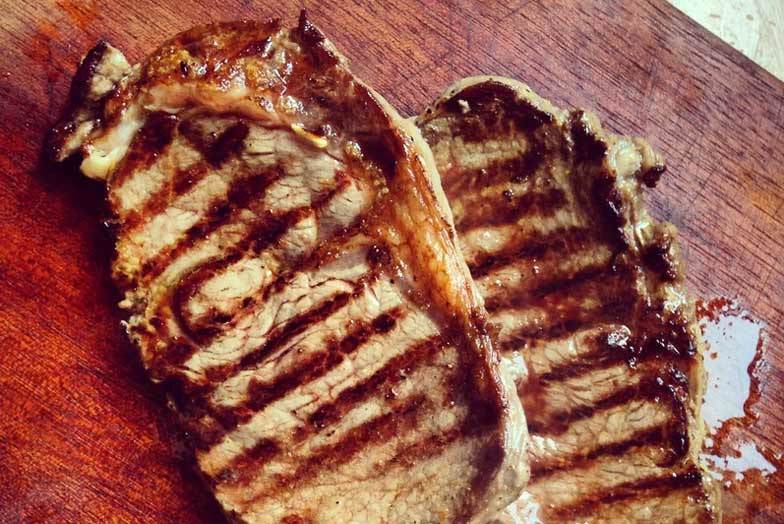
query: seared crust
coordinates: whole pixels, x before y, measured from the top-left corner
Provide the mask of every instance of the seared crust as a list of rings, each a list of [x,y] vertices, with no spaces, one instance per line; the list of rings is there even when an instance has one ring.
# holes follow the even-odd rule
[[[429,154],[416,129],[350,73],[343,58],[303,14],[296,29],[283,29],[278,21],[217,24],[186,31],[164,44],[139,68],[129,68],[107,95],[69,111],[53,142],[58,159],[80,150],[84,174],[105,180],[118,234],[114,276],[126,297],[120,305],[129,312],[127,328],[153,381],[164,384],[193,444],[201,470],[228,514],[242,522],[481,522],[517,497],[526,480],[525,425],[513,383],[500,372],[480,298],[457,247],[452,220]],[[73,135],[73,122],[88,123],[84,131]]]
[[[705,432],[699,413],[705,383],[700,332],[695,319],[693,300],[687,295],[674,226],[653,221],[642,202],[642,185],[654,186],[665,169],[661,159],[644,140],[604,133],[596,117],[583,111],[562,111],[536,95],[526,85],[505,78],[477,77],[459,81],[415,120],[432,148],[455,219],[464,255],[500,334],[498,347],[504,359],[518,366],[518,386],[532,437],[532,477],[524,497],[500,520],[517,522],[512,516],[536,513],[543,522],[710,522],[720,520],[717,487],[710,482],[698,459]]]

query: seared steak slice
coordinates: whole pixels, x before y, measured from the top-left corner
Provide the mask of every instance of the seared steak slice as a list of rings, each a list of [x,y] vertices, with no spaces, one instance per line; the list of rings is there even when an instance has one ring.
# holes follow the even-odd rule
[[[665,169],[661,160],[643,140],[604,133],[595,117],[582,111],[560,111],[516,81],[485,78],[461,80],[416,120],[432,149],[454,217],[464,255],[499,333],[498,346],[503,358],[518,367],[517,384],[531,434],[531,481],[524,495],[505,518],[513,522],[512,515],[537,513],[542,522],[706,522],[716,518],[717,496],[697,460],[704,436],[699,411],[704,386],[700,334],[686,289],[673,225],[655,222],[646,211],[642,199],[642,185],[653,186]]]
[[[194,445],[200,469],[228,514],[247,523],[413,523],[479,521],[515,500],[524,486],[526,431],[513,382],[503,377],[486,328],[486,313],[455,242],[452,219],[427,147],[416,129],[350,73],[344,60],[303,15],[297,28],[287,30],[278,21],[217,24],[190,30],[165,43],[139,67],[130,67],[118,51],[103,43],[90,53],[77,72],[70,111],[52,135],[52,151],[59,159],[81,151],[83,173],[105,181],[117,236],[113,276],[126,295],[120,306],[128,311],[127,329],[152,379],[169,389],[172,405]]]

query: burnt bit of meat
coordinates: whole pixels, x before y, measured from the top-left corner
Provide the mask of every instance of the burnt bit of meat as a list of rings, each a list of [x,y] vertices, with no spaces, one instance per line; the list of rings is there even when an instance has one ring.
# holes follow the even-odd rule
[[[480,141],[492,134],[508,130],[510,123],[519,131],[530,133],[545,124],[553,123],[553,116],[537,108],[531,103],[519,97],[515,91],[503,83],[490,81],[468,87],[443,102],[443,110],[461,116],[459,120],[459,134],[466,141]]]
[[[245,139],[249,133],[249,127],[243,121],[233,125],[223,132],[209,149],[206,153],[207,159],[213,166],[218,167],[224,163],[227,159],[241,151]]]
[[[569,126],[575,155],[577,162],[601,162],[607,151],[607,144],[593,133],[584,119],[584,111],[576,111],[571,116]]]
[[[592,184],[592,197],[594,205],[599,214],[600,225],[606,233],[608,240],[620,251],[628,246],[628,240],[624,229],[626,222],[623,200],[615,182],[615,176],[608,173],[604,173],[595,177]]]
[[[642,260],[646,267],[655,273],[658,277],[664,281],[672,282],[677,279],[679,274],[677,261],[674,252],[674,238],[666,231],[657,231],[656,235],[651,243],[643,248],[642,255]]]
[[[46,140],[46,153],[51,159],[56,160],[68,137],[76,128],[77,111],[84,110],[97,115],[100,109],[100,103],[91,104],[87,102],[90,92],[90,84],[99,65],[105,58],[109,45],[106,41],[101,40],[89,51],[80,64],[72,81],[67,101],[58,125],[54,126],[50,131]]]
[[[298,26],[293,35],[303,46],[304,50],[315,68],[322,68],[334,66],[339,63],[338,57],[325,45],[326,39],[322,32],[314,25],[310,21],[307,16],[306,11],[303,9],[300,14]]]
[[[663,164],[656,164],[645,169],[641,172],[639,176],[645,185],[650,188],[654,188],[657,184],[663,175],[666,171],[666,166]]]

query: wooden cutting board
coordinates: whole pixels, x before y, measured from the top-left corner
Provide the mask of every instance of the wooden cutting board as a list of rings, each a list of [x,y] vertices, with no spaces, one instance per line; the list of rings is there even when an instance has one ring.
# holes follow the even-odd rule
[[[40,163],[41,139],[63,105],[70,77],[80,56],[101,37],[107,39],[137,61],[164,39],[190,26],[212,20],[280,16],[292,24],[302,4],[243,0],[157,2],[153,0],[4,2],[0,30],[0,486],[0,522],[220,522],[220,512],[196,479],[164,416],[162,398],[145,380],[139,363],[121,331],[107,265],[112,250],[101,222],[105,210],[101,187],[76,175],[74,169]],[[413,115],[453,80],[471,74],[501,74],[521,79],[558,104],[594,108],[611,130],[647,136],[669,161],[670,172],[649,199],[655,214],[679,226],[692,290],[701,297],[732,296],[767,324],[768,352],[759,417],[744,430],[768,453],[781,452],[784,438],[784,263],[784,85],[662,1],[433,2],[325,0],[304,6],[353,63],[353,69],[405,114]],[[784,508],[757,508],[755,522],[782,522]],[[774,475],[766,492],[784,493],[780,475]]]

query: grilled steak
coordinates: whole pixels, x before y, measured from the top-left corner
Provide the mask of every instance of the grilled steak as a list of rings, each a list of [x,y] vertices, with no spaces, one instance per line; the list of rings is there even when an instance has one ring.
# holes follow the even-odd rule
[[[130,67],[119,51],[102,43],[84,59],[73,83],[71,108],[52,134],[51,149],[58,159],[81,152],[83,173],[106,182],[116,237],[115,279],[125,296],[120,306],[128,311],[127,329],[151,378],[165,387],[193,445],[200,470],[229,515],[244,523],[372,522],[395,523],[464,522],[482,520],[517,499],[527,479],[525,424],[512,380],[504,377],[486,329],[486,314],[456,244],[451,215],[428,150],[417,130],[350,73],[344,59],[303,15],[297,28],[283,29],[278,21],[227,23],[192,29],[167,42],[140,66]]]
[[[531,435],[531,481],[523,496],[503,519],[512,523],[536,514],[542,522],[707,522],[716,520],[717,495],[697,461],[704,434],[699,412],[704,384],[700,336],[692,304],[687,294],[673,226],[654,221],[643,208],[642,185],[653,186],[666,168],[644,140],[605,134],[595,117],[583,111],[560,111],[518,82],[484,77],[463,80],[449,90],[416,120],[432,149],[452,211],[464,255],[499,333],[498,347],[504,359],[518,367],[517,384]]]

